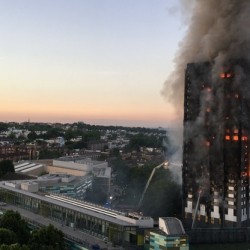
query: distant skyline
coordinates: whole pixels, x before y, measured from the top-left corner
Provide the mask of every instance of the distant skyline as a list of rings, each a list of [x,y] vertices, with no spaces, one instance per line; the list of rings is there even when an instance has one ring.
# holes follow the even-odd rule
[[[160,93],[164,83],[173,66],[173,59],[179,43],[185,31],[181,26],[177,0],[93,0],[89,1],[85,0],[45,0],[41,1],[27,0],[0,0],[0,72],[1,91],[0,112],[0,121],[21,121],[29,120],[35,122],[71,122],[82,121],[87,123],[105,125],[143,126],[152,127],[160,126],[165,127],[175,120],[175,114],[173,109]]]

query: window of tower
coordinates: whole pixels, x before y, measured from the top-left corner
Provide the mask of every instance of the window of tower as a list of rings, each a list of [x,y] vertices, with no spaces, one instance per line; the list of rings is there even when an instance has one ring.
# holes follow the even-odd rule
[[[227,72],[221,72],[223,73],[220,73],[220,78],[223,79],[232,78],[233,76],[234,75],[230,72],[225,73]]]
[[[233,215],[236,216],[237,216],[237,212],[235,208],[233,211]]]
[[[232,73],[227,73],[226,76],[226,78],[232,78],[233,77]]]
[[[242,141],[247,141],[248,137],[247,139],[247,136],[242,136]]]
[[[225,138],[228,142],[230,140],[230,136],[228,135],[226,135]]]
[[[221,73],[220,76],[220,78],[224,79],[225,77],[226,79],[226,74],[225,73]]]
[[[238,135],[234,135],[233,138],[234,141],[238,141],[239,139]]]

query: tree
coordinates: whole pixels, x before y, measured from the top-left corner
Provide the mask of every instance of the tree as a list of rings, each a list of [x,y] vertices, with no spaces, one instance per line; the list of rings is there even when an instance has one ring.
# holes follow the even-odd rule
[[[28,242],[30,233],[29,230],[27,222],[22,219],[20,214],[17,212],[12,211],[14,210],[7,210],[3,215],[0,220],[0,227],[3,228],[8,229],[15,233],[17,237],[17,242],[21,244],[25,244]]]
[[[37,135],[36,132],[32,131],[33,132],[30,132],[27,136],[30,141],[33,141],[37,139]]]
[[[15,140],[16,138],[16,137],[15,133],[12,132],[6,137],[11,140]]]
[[[39,159],[51,159],[60,157],[64,154],[62,153],[61,152],[56,150],[42,149],[41,151],[40,149],[39,155]]]
[[[0,122],[0,131],[7,131],[8,129],[8,124],[6,123]]]
[[[11,160],[4,160],[0,161],[0,174],[2,175],[8,172],[12,172],[14,173],[15,171],[13,163]]]
[[[64,137],[66,141],[67,141],[77,136],[77,134],[74,130],[68,129],[65,133]]]
[[[118,148],[113,148],[111,151],[111,155],[115,157],[119,157],[120,155],[120,149]]]
[[[17,141],[22,141],[26,140],[26,137],[22,134],[20,134],[17,139],[19,140]]]
[[[57,229],[52,225],[51,224],[48,226],[32,232],[30,242],[29,240],[29,245],[31,250],[62,250],[66,249],[64,241],[64,236],[63,232]]]
[[[155,174],[151,182],[143,201],[141,208],[144,214],[155,218],[160,216],[171,217],[171,216],[180,217],[181,215],[181,186],[175,182],[172,173],[168,170],[162,169],[158,169]]]
[[[8,229],[4,228],[0,228],[0,245],[5,244],[9,245],[13,243],[16,243],[18,239],[17,238],[16,234],[12,231]]]
[[[39,136],[45,139],[49,139],[54,138],[61,136],[65,135],[64,134],[61,128],[50,128],[46,133],[46,134]]]
[[[117,174],[116,175],[115,184],[121,187],[122,187],[128,184],[129,180],[129,173],[130,171],[128,166],[125,161],[124,161],[119,157],[117,157],[111,162],[113,173]]]
[[[158,147],[156,148],[162,147],[163,139],[164,137],[162,136],[146,135],[142,133],[138,133],[140,134],[133,135],[130,139],[130,141],[128,147],[131,150],[139,150],[140,147],[151,147],[153,148]]]
[[[82,130],[86,128],[86,124],[82,122],[79,122],[74,125],[76,125],[78,129]]]
[[[100,132],[97,130],[93,130],[83,133],[83,141],[87,142],[95,140],[100,140],[100,136],[101,136]]]
[[[80,141],[75,143],[74,143],[73,147],[74,149],[78,149],[87,148],[87,143],[83,140]]]
[[[57,229],[51,225],[34,231],[30,235],[30,230],[28,227],[28,223],[22,219],[20,214],[11,210],[7,210],[0,219],[0,250],[65,250],[64,236],[63,232]]]
[[[17,244],[13,244],[9,245],[3,244],[0,246],[0,250],[30,250],[30,248],[28,246],[24,245],[21,246],[20,244],[16,243]]]

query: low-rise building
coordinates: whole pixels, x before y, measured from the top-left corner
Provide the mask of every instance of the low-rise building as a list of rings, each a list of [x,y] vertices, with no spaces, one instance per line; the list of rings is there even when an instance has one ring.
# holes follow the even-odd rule
[[[134,214],[133,213],[129,214],[118,211],[117,210],[109,209],[68,197],[54,194],[47,194],[39,192],[35,193],[30,192],[27,190],[22,190],[20,186],[6,185],[6,182],[0,182],[0,199],[1,201],[43,216],[59,222],[64,225],[71,227],[75,229],[84,231],[85,233],[113,243],[114,244],[124,246],[126,250],[128,245],[132,245],[137,248],[138,246],[143,247],[143,242],[144,230],[153,228],[154,222],[152,218]]]
[[[87,188],[91,188],[95,191],[100,190],[108,197],[110,190],[111,173],[111,169],[106,161],[100,161],[92,160],[88,158],[84,158],[79,156],[72,156],[70,157],[63,157],[52,161],[52,164],[43,164],[42,161],[37,162],[20,162],[15,165],[15,172],[23,173],[28,174],[34,176],[39,176],[44,173],[49,173],[49,175],[44,175],[38,178],[40,185],[44,191],[59,193],[63,194],[80,199],[84,199]]]
[[[160,217],[159,220],[159,228],[150,229],[145,231],[145,240],[144,249],[147,250],[159,250],[157,249],[166,250],[189,250],[189,243],[187,234],[186,234],[184,229],[180,220],[174,217]]]
[[[31,175],[36,176],[45,171],[45,165],[40,163],[33,162],[27,161],[22,161],[20,162],[14,166],[15,172],[18,173],[28,174]]]
[[[85,198],[87,189],[91,188],[93,183],[93,175],[87,175],[83,177],[75,176],[67,174],[60,173],[56,173],[54,174],[49,174],[38,177],[37,181],[39,184],[39,190],[43,192],[58,194],[64,195],[70,197],[76,198],[77,199],[82,200]]]

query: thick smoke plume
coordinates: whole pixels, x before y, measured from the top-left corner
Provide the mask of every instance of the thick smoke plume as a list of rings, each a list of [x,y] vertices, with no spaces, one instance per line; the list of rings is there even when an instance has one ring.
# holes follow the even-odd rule
[[[192,62],[210,61],[214,63],[214,72],[218,71],[218,67],[222,65],[228,60],[232,58],[236,60],[240,58],[249,59],[250,43],[250,0],[181,0],[182,5],[186,12],[191,13],[188,19],[189,21],[187,33],[180,45],[179,50],[174,61],[175,65],[175,69],[170,75],[165,83],[163,93],[177,110],[180,119],[182,120],[183,116],[183,109],[184,75],[187,63]]]
[[[250,89],[247,80],[250,76],[250,70],[242,67],[242,64],[250,65],[250,0],[180,0],[183,8],[187,14],[186,19],[188,26],[186,35],[180,44],[179,49],[174,60],[175,66],[173,71],[169,76],[165,83],[163,93],[176,109],[179,124],[183,124],[184,92],[185,74],[188,63],[197,63],[194,67],[199,67],[199,63],[208,62],[202,66],[206,73],[199,69],[198,75],[195,73],[189,73],[192,80],[192,85],[189,90],[191,90],[192,96],[198,96],[200,105],[199,114],[195,121],[192,120],[185,123],[185,140],[191,140],[194,145],[195,156],[189,169],[189,187],[193,187],[191,191],[196,195],[201,186],[203,190],[202,195],[204,199],[209,192],[209,173],[217,171],[212,184],[216,190],[221,190],[221,186],[223,173],[223,157],[215,157],[217,153],[223,148],[223,141],[226,115],[227,111],[233,119],[231,120],[234,125],[241,122],[243,127],[250,129],[249,125],[250,121],[246,120],[238,121],[237,98],[232,98],[229,104],[225,105],[222,101],[228,90],[237,93],[233,90],[240,90],[240,96],[243,92],[246,99],[244,102],[244,110],[250,111]],[[229,68],[234,73],[234,77],[231,81],[230,90],[223,87],[220,83],[219,77],[221,72],[226,72]],[[210,132],[214,133],[209,136],[205,127],[208,121],[213,125]],[[200,92],[201,81],[204,81],[204,90]],[[210,164],[203,161],[210,156]],[[230,177],[236,179],[237,173],[233,173]],[[208,76],[212,79],[203,79],[203,77]],[[179,134],[184,134],[180,128]],[[193,79],[195,75],[198,79]],[[241,87],[237,87],[240,83]]]

